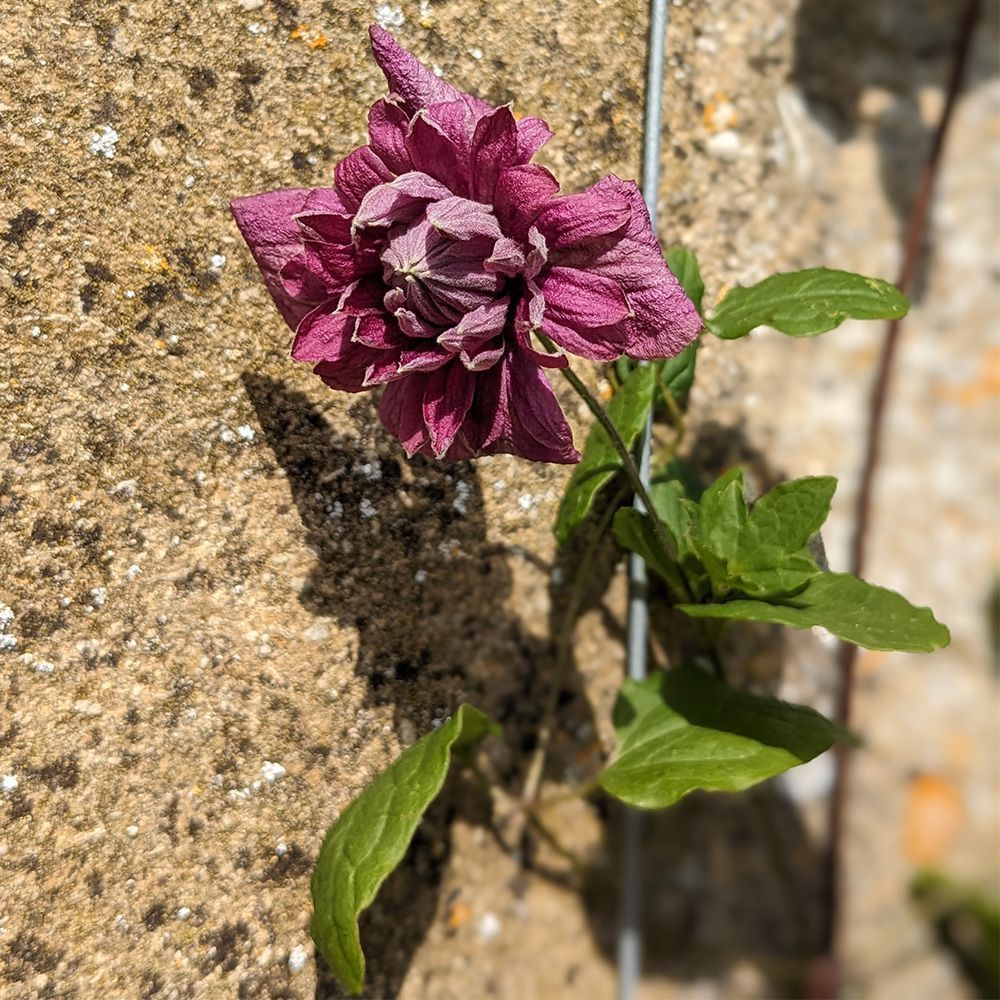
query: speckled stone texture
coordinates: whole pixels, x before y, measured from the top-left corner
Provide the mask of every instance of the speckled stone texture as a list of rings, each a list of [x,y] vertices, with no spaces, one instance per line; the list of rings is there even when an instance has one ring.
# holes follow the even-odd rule
[[[269,187],[327,183],[336,160],[363,141],[366,109],[384,85],[366,50],[365,26],[376,17],[459,86],[547,119],[557,133],[540,158],[574,191],[608,173],[639,175],[646,5],[632,0],[368,3],[228,0],[211,5],[11,2],[0,25],[0,284],[4,299],[0,361],[0,996],[312,997],[338,994],[317,971],[308,937],[308,875],[326,825],[395,754],[468,698],[506,724],[490,763],[515,792],[551,661],[549,630],[566,591],[549,530],[567,471],[503,458],[453,467],[408,460],[379,426],[371,399],[333,394],[287,356],[288,338],[227,213],[228,198]],[[983,34],[943,178],[928,285],[906,333],[870,576],[934,606],[956,635],[952,650],[929,658],[864,658],[859,719],[871,742],[860,759],[850,852],[853,974],[864,996],[963,996],[962,981],[906,903],[910,862],[900,849],[911,770],[933,771],[960,789],[964,818],[939,863],[973,880],[995,877],[995,700],[982,607],[991,577],[989,441],[996,408],[995,356],[982,347],[992,322],[996,135],[995,40]],[[822,4],[688,0],[672,5],[664,143],[663,232],[699,253],[713,298],[725,285],[820,261],[893,276],[900,219],[892,165],[918,158],[948,58],[947,3],[919,5],[931,49],[889,21],[874,30],[857,3],[843,30],[873,42],[852,79],[821,79]],[[407,861],[363,925],[373,997],[612,997],[616,823],[580,806],[564,806],[553,822],[598,872],[582,898],[566,887],[567,866],[543,849],[527,874],[489,836],[483,795],[458,780],[431,812]],[[698,799],[650,824],[648,996],[770,996],[809,951],[825,774],[822,764],[751,799]],[[705,348],[688,440],[703,469],[747,460],[761,478],[828,472],[846,477],[827,543],[841,566],[865,392],[879,331],[865,326],[805,344],[767,335]],[[567,731],[555,740],[552,781],[580,778],[612,746],[606,717],[620,677],[624,582],[609,548],[577,631],[576,670],[566,692]],[[770,633],[734,652],[747,677],[828,709],[830,652],[808,634],[786,644],[784,680]],[[767,859],[768,823],[800,878],[805,917],[787,899]],[[581,437],[585,413],[556,386]]]

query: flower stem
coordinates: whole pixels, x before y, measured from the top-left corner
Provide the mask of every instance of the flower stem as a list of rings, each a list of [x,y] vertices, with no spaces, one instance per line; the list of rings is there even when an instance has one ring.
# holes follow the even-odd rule
[[[623,469],[632,489],[641,502],[650,520],[658,543],[667,557],[663,568],[668,570],[667,582],[677,602],[688,602],[693,599],[677,563],[677,554],[672,540],[656,511],[647,489],[643,483],[633,456],[618,431],[602,406],[572,369],[567,366],[560,371],[593,414],[607,434],[623,463]]]

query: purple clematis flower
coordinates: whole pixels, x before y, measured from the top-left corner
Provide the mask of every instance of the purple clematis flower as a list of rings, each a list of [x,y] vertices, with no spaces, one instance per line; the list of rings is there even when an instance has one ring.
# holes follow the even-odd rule
[[[443,82],[376,25],[370,28],[373,51],[391,92],[369,110],[369,142],[335,166],[333,188],[282,190],[236,199],[233,214],[282,316],[294,330],[293,358],[316,363],[315,372],[333,388],[355,393],[385,384],[379,416],[408,452],[453,460],[506,452],[537,461],[567,463],[579,460],[568,425],[542,369],[567,365],[566,351],[588,359],[611,360],[623,354],[642,359],[672,357],[693,340],[702,325],[698,313],[666,266],[636,184],[610,175],[580,194],[562,195],[552,174],[529,160],[553,133],[540,118],[515,119],[508,106],[494,107]],[[555,354],[535,346],[531,337],[540,331],[558,348]]]

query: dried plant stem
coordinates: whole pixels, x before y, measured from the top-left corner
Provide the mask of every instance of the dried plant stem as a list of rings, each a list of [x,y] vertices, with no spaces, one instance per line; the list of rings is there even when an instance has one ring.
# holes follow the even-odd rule
[[[589,538],[573,580],[573,584],[564,611],[558,636],[555,663],[549,694],[544,709],[535,749],[527,771],[522,797],[523,802],[530,805],[536,802],[548,750],[555,727],[559,696],[570,660],[570,650],[573,631],[583,597],[584,590],[590,578],[590,570],[599,545],[624,494],[620,489],[611,502]]]
[[[630,486],[643,505],[650,519],[658,542],[666,555],[665,566],[669,571],[670,577],[666,580],[676,600],[683,603],[693,599],[676,563],[676,552],[671,538],[656,511],[648,491],[642,480],[635,459],[603,407],[572,369],[568,366],[560,371],[588,407],[607,434],[623,463],[623,468]]]

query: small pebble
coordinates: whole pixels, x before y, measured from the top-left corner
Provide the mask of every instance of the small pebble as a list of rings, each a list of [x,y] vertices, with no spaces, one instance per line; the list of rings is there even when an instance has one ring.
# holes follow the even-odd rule
[[[16,776],[12,774],[5,774],[0,779],[0,790],[6,793],[10,793],[17,789],[19,782]]]
[[[482,940],[487,941],[494,939],[500,934],[502,927],[500,920],[493,911],[486,911],[479,920],[477,924],[477,931],[479,936]]]
[[[267,782],[272,783],[287,774],[286,769],[279,763],[268,761],[264,761],[260,771]]]
[[[134,838],[138,835],[139,831],[139,827],[135,825],[131,825],[126,828],[126,835],[130,838]]]
[[[177,911],[177,918],[182,921],[187,921],[190,917],[192,912],[190,908],[186,906],[181,906]]]
[[[307,949],[301,945],[297,945],[291,951],[288,958],[288,964],[289,970],[293,973],[299,973],[305,968],[309,957]]]

